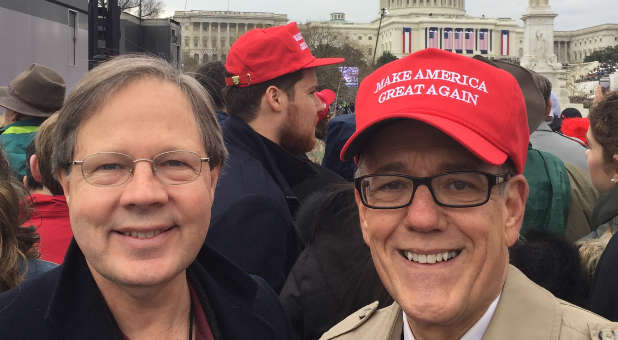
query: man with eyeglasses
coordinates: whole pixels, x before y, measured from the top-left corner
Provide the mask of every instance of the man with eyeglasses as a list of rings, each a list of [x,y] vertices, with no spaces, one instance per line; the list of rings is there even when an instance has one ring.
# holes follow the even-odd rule
[[[374,264],[382,282],[395,301],[392,306],[377,310],[377,302],[357,311],[324,334],[321,339],[421,340],[460,339],[586,339],[616,332],[616,325],[556,298],[535,284],[509,263],[508,248],[518,239],[529,189],[523,173],[528,141],[528,131],[524,100],[517,82],[510,74],[474,59],[435,49],[427,49],[386,65],[364,79],[357,95],[356,130],[341,152],[342,160],[355,159],[359,165],[355,179],[356,196],[363,239],[370,249]]]
[[[290,339],[287,321],[275,293],[263,279],[246,273],[213,250],[203,245],[209,227],[213,198],[220,169],[227,155],[210,97],[195,79],[176,70],[164,60],[150,57],[131,56],[116,58],[100,65],[88,73],[73,90],[59,114],[54,133],[53,169],[66,197],[74,238],[60,267],[0,295],[0,339],[98,339],[129,340],[156,339],[199,340]]]

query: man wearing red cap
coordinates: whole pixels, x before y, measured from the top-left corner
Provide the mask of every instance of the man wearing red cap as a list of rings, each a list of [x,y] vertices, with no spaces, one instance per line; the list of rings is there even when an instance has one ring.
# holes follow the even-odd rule
[[[517,82],[509,73],[470,58],[435,49],[427,49],[386,65],[363,80],[357,96],[356,130],[342,150],[342,159],[354,159],[359,163],[354,185],[362,233],[382,283],[396,302],[389,307],[377,310],[377,302],[361,309],[325,333],[321,339],[421,340],[426,339],[578,339],[599,338],[618,330],[615,324],[558,299],[531,281],[509,263],[508,248],[518,239],[529,187],[523,175],[528,142],[528,129],[524,98]]]
[[[299,253],[300,245],[293,218],[294,213],[304,195],[319,188],[323,183],[340,180],[336,175],[326,174],[310,162],[304,154],[312,149],[315,143],[315,128],[318,121],[318,112],[323,110],[321,102],[316,95],[317,88],[316,67],[344,62],[342,58],[317,59],[313,56],[296,24],[291,23],[283,26],[252,30],[239,38],[230,49],[226,63],[228,75],[224,92],[227,111],[230,117],[226,120],[223,131],[226,146],[230,155],[219,182],[215,196],[211,228],[206,241],[248,272],[262,276],[276,291],[280,290],[290,269]]]

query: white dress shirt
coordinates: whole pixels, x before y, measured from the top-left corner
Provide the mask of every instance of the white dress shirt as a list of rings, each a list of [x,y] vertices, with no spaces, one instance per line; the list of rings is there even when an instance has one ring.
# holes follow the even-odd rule
[[[500,293],[488,308],[484,314],[459,340],[481,340],[494,314],[499,300],[501,295]],[[403,312],[403,328],[404,340],[416,340],[409,326],[405,312]]]

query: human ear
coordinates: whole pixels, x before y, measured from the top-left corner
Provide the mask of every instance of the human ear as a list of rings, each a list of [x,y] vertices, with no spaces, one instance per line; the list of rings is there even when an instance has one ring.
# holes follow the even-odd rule
[[[276,112],[283,112],[287,103],[287,96],[285,92],[275,86],[269,86],[266,90],[263,99],[270,110]]]
[[[528,184],[523,175],[516,175],[509,180],[506,184],[504,195],[505,222],[504,224],[505,240],[509,248],[511,246],[517,241],[522,225],[525,209],[526,202],[529,192]]]
[[[31,155],[29,162],[30,169],[32,176],[37,182],[42,184],[42,177],[40,172],[39,163],[38,157],[35,155]]]

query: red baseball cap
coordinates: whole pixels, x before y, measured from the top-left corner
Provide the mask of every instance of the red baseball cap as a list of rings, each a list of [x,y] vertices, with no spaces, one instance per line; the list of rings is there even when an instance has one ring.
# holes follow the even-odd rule
[[[469,57],[463,56],[437,49],[425,49],[385,65],[363,79],[357,94],[356,105],[356,132],[348,139],[341,152],[341,160],[351,160],[361,152],[363,144],[368,138],[383,122],[395,119],[411,119],[421,121],[438,129],[452,138],[482,160],[490,164],[500,165],[510,158],[519,173],[523,173],[526,157],[529,138],[525,101],[518,83],[512,75],[507,72]]]
[[[286,25],[262,29],[254,29],[241,36],[231,47],[228,53],[225,68],[232,75],[226,78],[226,85],[244,87],[261,83],[291,73],[304,69],[340,63],[345,62],[344,58],[319,58],[314,57],[294,21]]]
[[[336,96],[335,92],[329,89],[324,89],[324,90],[317,92],[316,91],[316,96],[322,101],[323,107],[324,109],[318,113],[319,121],[324,120],[329,111],[329,106],[335,101],[336,97]]]

